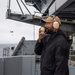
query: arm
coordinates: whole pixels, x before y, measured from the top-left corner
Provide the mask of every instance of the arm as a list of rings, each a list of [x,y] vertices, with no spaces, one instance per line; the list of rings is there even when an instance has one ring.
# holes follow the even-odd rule
[[[37,55],[41,55],[43,47],[43,42],[42,41],[45,36],[44,28],[43,27],[43,31],[41,27],[39,30],[39,37],[36,43],[34,51]]]
[[[69,50],[68,48],[65,49],[64,47],[62,48],[63,45],[59,45],[58,47],[57,45],[55,57],[55,61],[56,67],[54,75],[68,75],[65,73],[68,73],[68,62]]]
[[[43,47],[43,43],[38,41],[39,40],[37,40],[34,51],[37,55],[41,55]]]

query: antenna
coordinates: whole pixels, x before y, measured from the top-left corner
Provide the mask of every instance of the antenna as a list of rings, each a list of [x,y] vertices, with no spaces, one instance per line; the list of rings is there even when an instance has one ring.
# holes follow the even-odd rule
[[[33,40],[35,40],[35,25],[33,25]]]
[[[10,6],[11,0],[8,0],[7,3],[7,8],[10,9]]]
[[[55,1],[55,12],[56,10],[56,0]]]

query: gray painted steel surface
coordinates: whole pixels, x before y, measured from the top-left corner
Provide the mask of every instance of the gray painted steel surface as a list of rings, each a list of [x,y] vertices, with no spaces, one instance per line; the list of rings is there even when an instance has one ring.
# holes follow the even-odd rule
[[[0,58],[0,75],[35,75],[35,55],[26,55],[24,56],[14,56],[10,57]]]
[[[0,75],[4,75],[4,59],[2,58],[0,58]]]
[[[70,75],[75,75],[75,67],[69,66],[69,71]]]
[[[33,40],[27,41],[26,41],[24,37],[23,37],[17,46],[15,50],[12,55],[12,56],[23,55],[34,55],[35,53],[34,54],[34,49],[36,42],[35,40],[31,41]]]

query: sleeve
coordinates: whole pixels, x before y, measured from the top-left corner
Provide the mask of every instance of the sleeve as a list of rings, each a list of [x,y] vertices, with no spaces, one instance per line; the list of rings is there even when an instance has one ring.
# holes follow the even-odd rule
[[[68,71],[68,62],[69,50],[64,48],[63,48],[59,45],[58,47],[57,45],[55,56],[55,64],[56,66],[54,75],[66,75],[66,74]]]
[[[37,42],[39,41],[37,40],[34,51],[36,53],[34,54],[41,55],[43,47],[43,43],[41,42],[42,43]]]

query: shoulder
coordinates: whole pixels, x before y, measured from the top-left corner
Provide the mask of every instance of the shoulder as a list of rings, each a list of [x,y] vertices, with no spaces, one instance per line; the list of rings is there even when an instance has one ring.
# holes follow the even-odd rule
[[[55,38],[59,41],[66,41],[67,40],[63,35],[59,35]]]
[[[58,35],[57,38],[58,41],[61,42],[59,41],[66,42],[67,41],[67,37],[66,39],[63,35]]]
[[[58,35],[57,38],[56,42],[57,40],[56,45],[57,46],[59,46],[64,47],[62,46],[67,47],[69,46],[69,44],[66,38],[62,35]]]

